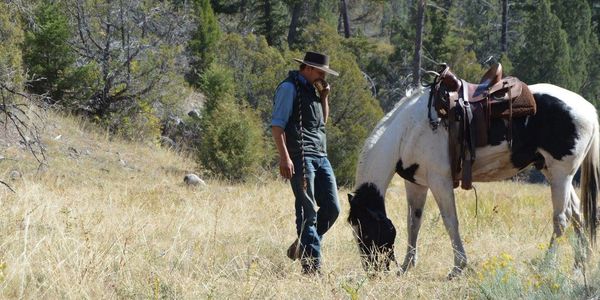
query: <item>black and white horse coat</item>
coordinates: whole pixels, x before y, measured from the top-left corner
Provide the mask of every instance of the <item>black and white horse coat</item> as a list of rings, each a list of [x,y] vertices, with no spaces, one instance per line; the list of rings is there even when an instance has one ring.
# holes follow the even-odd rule
[[[429,89],[423,89],[401,101],[378,124],[366,141],[361,154],[356,173],[356,184],[353,195],[349,195],[350,205],[349,221],[352,225],[363,256],[363,263],[383,263],[386,269],[393,256],[393,243],[394,227],[387,225],[384,196],[393,175],[397,174],[404,179],[408,206],[407,218],[408,234],[408,245],[406,255],[401,267],[404,272],[416,263],[417,252],[416,243],[427,192],[431,190],[439,209],[454,250],[454,267],[449,276],[459,275],[467,261],[459,231],[448,150],[448,131],[442,126],[433,131],[427,118]],[[599,132],[598,117],[594,106],[577,94],[550,84],[529,85],[537,103],[537,113],[532,116],[512,119],[512,148],[506,142],[507,122],[500,119],[491,121],[488,146],[477,148],[472,174],[474,182],[486,182],[507,179],[533,163],[540,168],[550,184],[552,198],[554,231],[550,243],[562,235],[570,219],[581,239],[587,241],[582,233],[584,223],[594,237],[599,170]],[[581,165],[582,169],[581,193],[584,206],[585,223],[582,217],[579,199],[572,184],[573,176]],[[377,253],[389,253],[382,259],[376,260]]]

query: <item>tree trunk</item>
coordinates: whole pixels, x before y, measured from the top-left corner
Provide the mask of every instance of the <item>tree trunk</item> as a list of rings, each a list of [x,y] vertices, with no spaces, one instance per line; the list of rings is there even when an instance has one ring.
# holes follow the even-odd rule
[[[274,30],[274,23],[273,18],[272,5],[270,0],[265,0],[264,3],[263,11],[265,19],[265,28],[266,38],[269,45],[271,46],[273,45],[275,41]]]
[[[340,6],[341,14],[343,19],[344,27],[344,34],[345,38],[349,38],[351,35],[350,27],[350,23],[348,13],[347,4],[346,0],[340,0]]]
[[[415,48],[413,66],[413,86],[417,87],[420,83],[421,76],[420,75],[421,64],[422,48],[422,41],[424,24],[425,16],[425,10],[426,0],[419,0],[418,5],[417,12],[416,25],[417,25],[416,29]]]
[[[343,19],[341,11],[341,7],[340,9],[340,13],[338,17],[337,27],[337,31],[338,33],[342,32],[343,28]]]
[[[104,47],[102,50],[102,66],[103,82],[104,86],[102,90],[100,104],[99,112],[101,116],[104,116],[107,112],[109,108],[110,104],[109,98],[111,86],[112,81],[110,75],[111,46],[112,40],[111,41],[112,31],[112,21],[110,13],[106,15],[105,26],[105,33],[106,39]],[[110,9],[111,0],[107,1],[109,9]]]
[[[508,49],[507,40],[508,19],[508,0],[502,0],[502,22],[501,43],[501,51],[502,53],[506,53]]]
[[[288,33],[288,46],[292,49],[292,45],[296,43],[297,35],[297,28],[299,24],[299,20],[302,9],[302,3],[300,2],[296,2],[293,7],[291,20]]]

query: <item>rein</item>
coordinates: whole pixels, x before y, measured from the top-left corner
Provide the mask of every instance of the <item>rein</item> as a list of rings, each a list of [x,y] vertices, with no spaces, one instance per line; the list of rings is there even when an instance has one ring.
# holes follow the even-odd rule
[[[307,182],[306,167],[306,163],[304,157],[304,144],[303,133],[302,110],[302,99],[299,97],[300,93],[300,86],[297,75],[294,78],[296,90],[296,94],[295,98],[298,99],[298,112],[299,116],[300,136],[301,155],[302,165],[303,187],[303,191],[307,191]]]
[[[437,74],[435,77],[433,82],[424,86],[429,87],[430,87],[430,92],[428,102],[428,117],[430,126],[434,132],[437,129],[440,123],[440,119],[438,116],[438,118],[434,120],[432,116],[432,112],[433,100],[434,91],[437,93],[439,89],[440,79],[439,81],[440,75],[436,73]],[[433,88],[435,85],[435,89]]]

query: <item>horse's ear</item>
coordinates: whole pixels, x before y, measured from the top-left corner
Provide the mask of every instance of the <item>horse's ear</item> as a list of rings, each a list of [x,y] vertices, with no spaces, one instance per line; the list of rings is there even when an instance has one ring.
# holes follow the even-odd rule
[[[351,205],[352,202],[353,197],[354,199],[354,195],[353,193],[349,193],[347,194],[348,196],[348,200]]]

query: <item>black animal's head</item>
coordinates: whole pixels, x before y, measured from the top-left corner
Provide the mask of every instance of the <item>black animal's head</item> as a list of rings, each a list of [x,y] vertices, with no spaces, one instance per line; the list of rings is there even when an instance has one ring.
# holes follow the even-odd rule
[[[367,270],[389,270],[390,261],[395,261],[394,250],[394,243],[396,232],[394,225],[386,216],[383,198],[374,184],[362,184],[356,191],[354,195],[349,194],[350,210],[348,220],[352,227],[361,253],[363,267]]]

